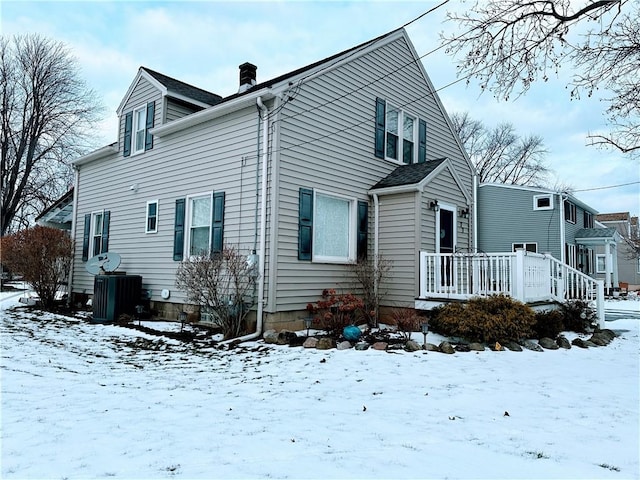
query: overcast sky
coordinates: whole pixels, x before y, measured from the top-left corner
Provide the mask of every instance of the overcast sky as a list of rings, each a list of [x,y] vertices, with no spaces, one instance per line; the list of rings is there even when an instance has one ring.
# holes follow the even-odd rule
[[[130,1],[74,2],[28,2],[3,0],[0,4],[2,34],[39,33],[66,43],[79,61],[84,79],[101,97],[106,109],[106,117],[98,134],[100,146],[116,141],[116,109],[141,65],[224,96],[236,93],[238,86],[238,65],[248,61],[258,66],[258,83],[314,62],[397,28],[437,5],[440,1],[406,2],[307,2],[303,1],[233,2],[134,2]],[[535,86],[525,95],[510,101],[498,101],[489,93],[482,94],[475,84],[463,81],[446,87],[457,80],[454,61],[441,50],[423,57],[426,69],[449,113],[466,111],[489,126],[510,121],[521,136],[541,135],[548,150],[547,163],[553,171],[550,185],[570,185],[578,198],[603,213],[628,211],[637,216],[640,211],[640,187],[639,183],[613,188],[602,188],[640,181],[640,164],[619,153],[588,146],[587,134],[606,130],[602,101],[596,98],[571,101],[563,79],[555,79]],[[407,31],[419,55],[424,55],[440,46],[440,31],[458,31],[455,24],[443,22],[446,11],[466,8],[454,0],[408,26]],[[568,66],[563,75],[571,73]]]

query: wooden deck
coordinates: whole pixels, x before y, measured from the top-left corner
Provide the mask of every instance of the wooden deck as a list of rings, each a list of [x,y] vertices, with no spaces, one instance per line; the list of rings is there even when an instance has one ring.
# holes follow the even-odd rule
[[[466,300],[473,297],[503,294],[528,304],[563,302],[574,299],[580,299],[591,303],[595,307],[599,325],[604,328],[604,286],[602,281],[594,279],[583,273],[560,262],[552,256],[519,250],[514,253],[480,253],[476,254],[464,253],[440,254],[421,252],[419,270],[420,280],[419,295],[415,303],[415,308],[423,310],[447,301],[458,300]]]

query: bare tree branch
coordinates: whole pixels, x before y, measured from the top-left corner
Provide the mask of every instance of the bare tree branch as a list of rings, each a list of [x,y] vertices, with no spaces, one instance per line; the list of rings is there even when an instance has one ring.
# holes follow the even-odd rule
[[[67,189],[71,172],[68,159],[81,154],[96,145],[90,136],[91,128],[99,118],[102,110],[95,94],[80,78],[76,62],[64,44],[38,35],[19,35],[12,38],[0,37],[0,120],[2,131],[0,139],[1,152],[0,159],[2,196],[1,209],[1,234],[5,234],[31,224],[35,215],[55,201]]]
[[[640,3],[627,0],[604,0],[585,2],[574,0],[479,0],[462,13],[449,12],[447,17],[466,31],[462,34],[443,37],[449,45],[447,52],[453,55],[462,54],[458,64],[459,74],[478,80],[482,89],[489,89],[499,98],[507,99],[514,93],[522,96],[535,81],[547,81],[550,75],[558,74],[562,67],[573,66],[569,97],[578,99],[583,95],[591,96],[598,88],[612,93],[604,100],[608,105],[604,112],[611,127],[610,135],[598,135],[595,144],[608,146],[632,155],[640,150],[640,138],[638,130],[640,122],[640,76],[637,71],[640,60]]]

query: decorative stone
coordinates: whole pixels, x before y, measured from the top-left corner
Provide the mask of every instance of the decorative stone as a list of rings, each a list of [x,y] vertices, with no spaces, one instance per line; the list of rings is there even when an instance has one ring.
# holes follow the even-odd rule
[[[540,347],[541,346],[546,349],[553,350],[557,350],[559,347],[557,343],[552,339],[547,337],[544,337],[539,340]]]
[[[418,351],[422,349],[422,346],[415,341],[413,340],[408,340],[405,344],[404,349],[409,352],[413,352]]]
[[[427,344],[423,347],[426,351],[439,352],[440,350],[438,346],[434,344],[430,343],[425,343]]]
[[[586,340],[585,343],[586,346],[589,347],[597,347],[600,346],[594,343],[589,340]]]
[[[596,334],[593,334],[587,341],[592,343],[596,345],[597,346],[604,346],[608,345],[609,342],[602,337]]]
[[[453,348],[458,352],[469,352],[471,351],[470,346],[469,344],[458,344]]]
[[[289,344],[290,347],[299,347],[303,345],[306,340],[306,337],[302,336],[297,336],[290,339]]]
[[[367,342],[360,342],[355,345],[355,350],[361,351],[368,350],[370,346]]]
[[[529,340],[525,340],[522,344],[522,346],[526,349],[538,352],[542,352],[544,351],[542,347],[539,344]]]
[[[485,350],[485,346],[482,344],[477,342],[473,342],[469,344],[469,347],[470,351],[483,351]]]
[[[603,329],[598,331],[597,332],[597,333],[612,341],[617,335],[613,330],[609,329]]]
[[[278,337],[278,333],[274,330],[268,330],[263,333],[263,339],[265,343],[270,344],[275,344],[277,341]]]
[[[339,350],[347,350],[351,348],[352,348],[352,344],[348,341],[344,341],[337,343],[336,347],[338,351]]]
[[[569,349],[571,348],[571,344],[567,338],[562,335],[559,335],[556,340],[557,345],[561,348],[565,349]]]
[[[587,342],[584,340],[580,338],[576,338],[572,340],[571,344],[580,348],[588,348]]]
[[[438,347],[440,352],[448,354],[452,354],[455,353],[455,349],[453,347],[449,342],[445,341],[444,341],[440,343],[439,347]]]
[[[324,337],[318,340],[316,347],[319,350],[327,350],[331,349],[335,347],[335,342],[332,338]]]
[[[297,337],[296,333],[291,331],[285,330],[283,330],[278,333],[277,337],[276,344],[281,345],[288,345],[291,341]]]
[[[362,331],[358,327],[353,325],[350,325],[343,328],[343,337],[348,341],[358,341],[362,335]]]
[[[307,337],[302,346],[305,348],[316,348],[318,343],[318,339],[314,337]]]
[[[376,350],[386,350],[388,345],[386,342],[378,341],[379,342],[375,342],[371,347]]]
[[[498,342],[496,342],[491,344],[490,343],[489,348],[493,351],[503,351],[506,349]]]
[[[503,343],[503,346],[507,349],[511,351],[521,352],[524,349],[517,343],[512,341],[508,341]]]

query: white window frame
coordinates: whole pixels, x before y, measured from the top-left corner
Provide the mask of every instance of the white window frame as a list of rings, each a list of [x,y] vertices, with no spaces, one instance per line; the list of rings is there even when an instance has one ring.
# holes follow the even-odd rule
[[[412,139],[406,139],[411,141],[413,145],[413,150],[410,164],[417,163],[418,147],[418,136],[419,116],[413,113],[406,111],[387,102],[385,113],[385,126],[384,149],[384,153],[385,159],[405,166],[404,159],[404,124],[405,116],[413,118]],[[387,155],[387,137],[389,133],[389,124],[387,115],[391,109],[398,111],[398,121],[397,125],[398,129],[398,143],[396,147],[396,152],[399,158],[394,158]]]
[[[213,206],[213,192],[208,192],[204,193],[190,195],[186,197],[185,214],[185,236],[183,258],[187,258],[191,260],[196,259],[197,255],[192,255],[190,251],[191,241],[191,231],[193,227],[192,223],[193,201],[198,199],[207,198],[209,199],[209,217],[208,222],[209,232],[207,245],[210,246],[211,244],[212,227],[211,223],[212,215],[211,209]]]
[[[596,254],[596,273],[603,274],[607,273],[606,272],[606,254]]]
[[[537,242],[516,242],[512,243],[512,252],[516,252],[516,248],[521,248],[530,253],[538,253],[538,246]],[[527,249],[527,246],[529,246],[532,245],[536,248],[532,251]],[[520,245],[517,247],[515,246]]]
[[[576,224],[577,222],[577,208],[576,204],[568,200],[566,200],[565,207],[565,221],[572,224]],[[569,215],[567,215],[566,206],[567,205],[569,205],[568,210],[569,208]]]
[[[637,260],[637,273],[640,273],[640,257],[638,257]]]
[[[146,131],[147,104],[145,104],[139,107],[138,107],[133,110],[132,133],[131,139],[132,137],[131,154],[133,155],[142,153],[145,151]],[[142,145],[138,147],[137,141],[139,132],[143,133],[142,134]],[[142,125],[139,125],[138,118],[138,112],[142,112]]]
[[[92,257],[101,253],[103,242],[102,234],[104,222],[104,210],[97,211],[92,211],[91,214],[90,235],[89,246],[89,257]],[[97,237],[100,237],[100,248],[98,252],[94,251],[95,241],[93,240]],[[101,216],[100,227],[97,232],[96,230],[97,222],[96,218],[99,214]]]
[[[146,201],[145,229],[145,233],[149,234],[150,233],[158,233],[159,207],[159,201],[157,200]],[[149,221],[151,217],[150,214],[149,209],[152,204],[155,204],[156,211],[155,214],[155,229],[149,229]]]
[[[314,226],[313,224],[312,261],[318,263],[327,263],[344,264],[353,262],[356,258],[356,248],[357,208],[357,199],[350,197],[314,189],[313,210]],[[324,255],[316,254],[315,249],[316,244],[315,239],[315,234],[322,234],[318,230],[318,226],[315,220],[317,217],[317,196],[330,197],[348,202],[349,212],[348,243],[348,256],[344,257]]]
[[[554,207],[553,202],[553,195],[551,194],[545,194],[543,195],[535,195],[533,198],[533,210],[553,210]],[[539,206],[538,202],[543,199],[548,199],[549,201],[549,206]]]

